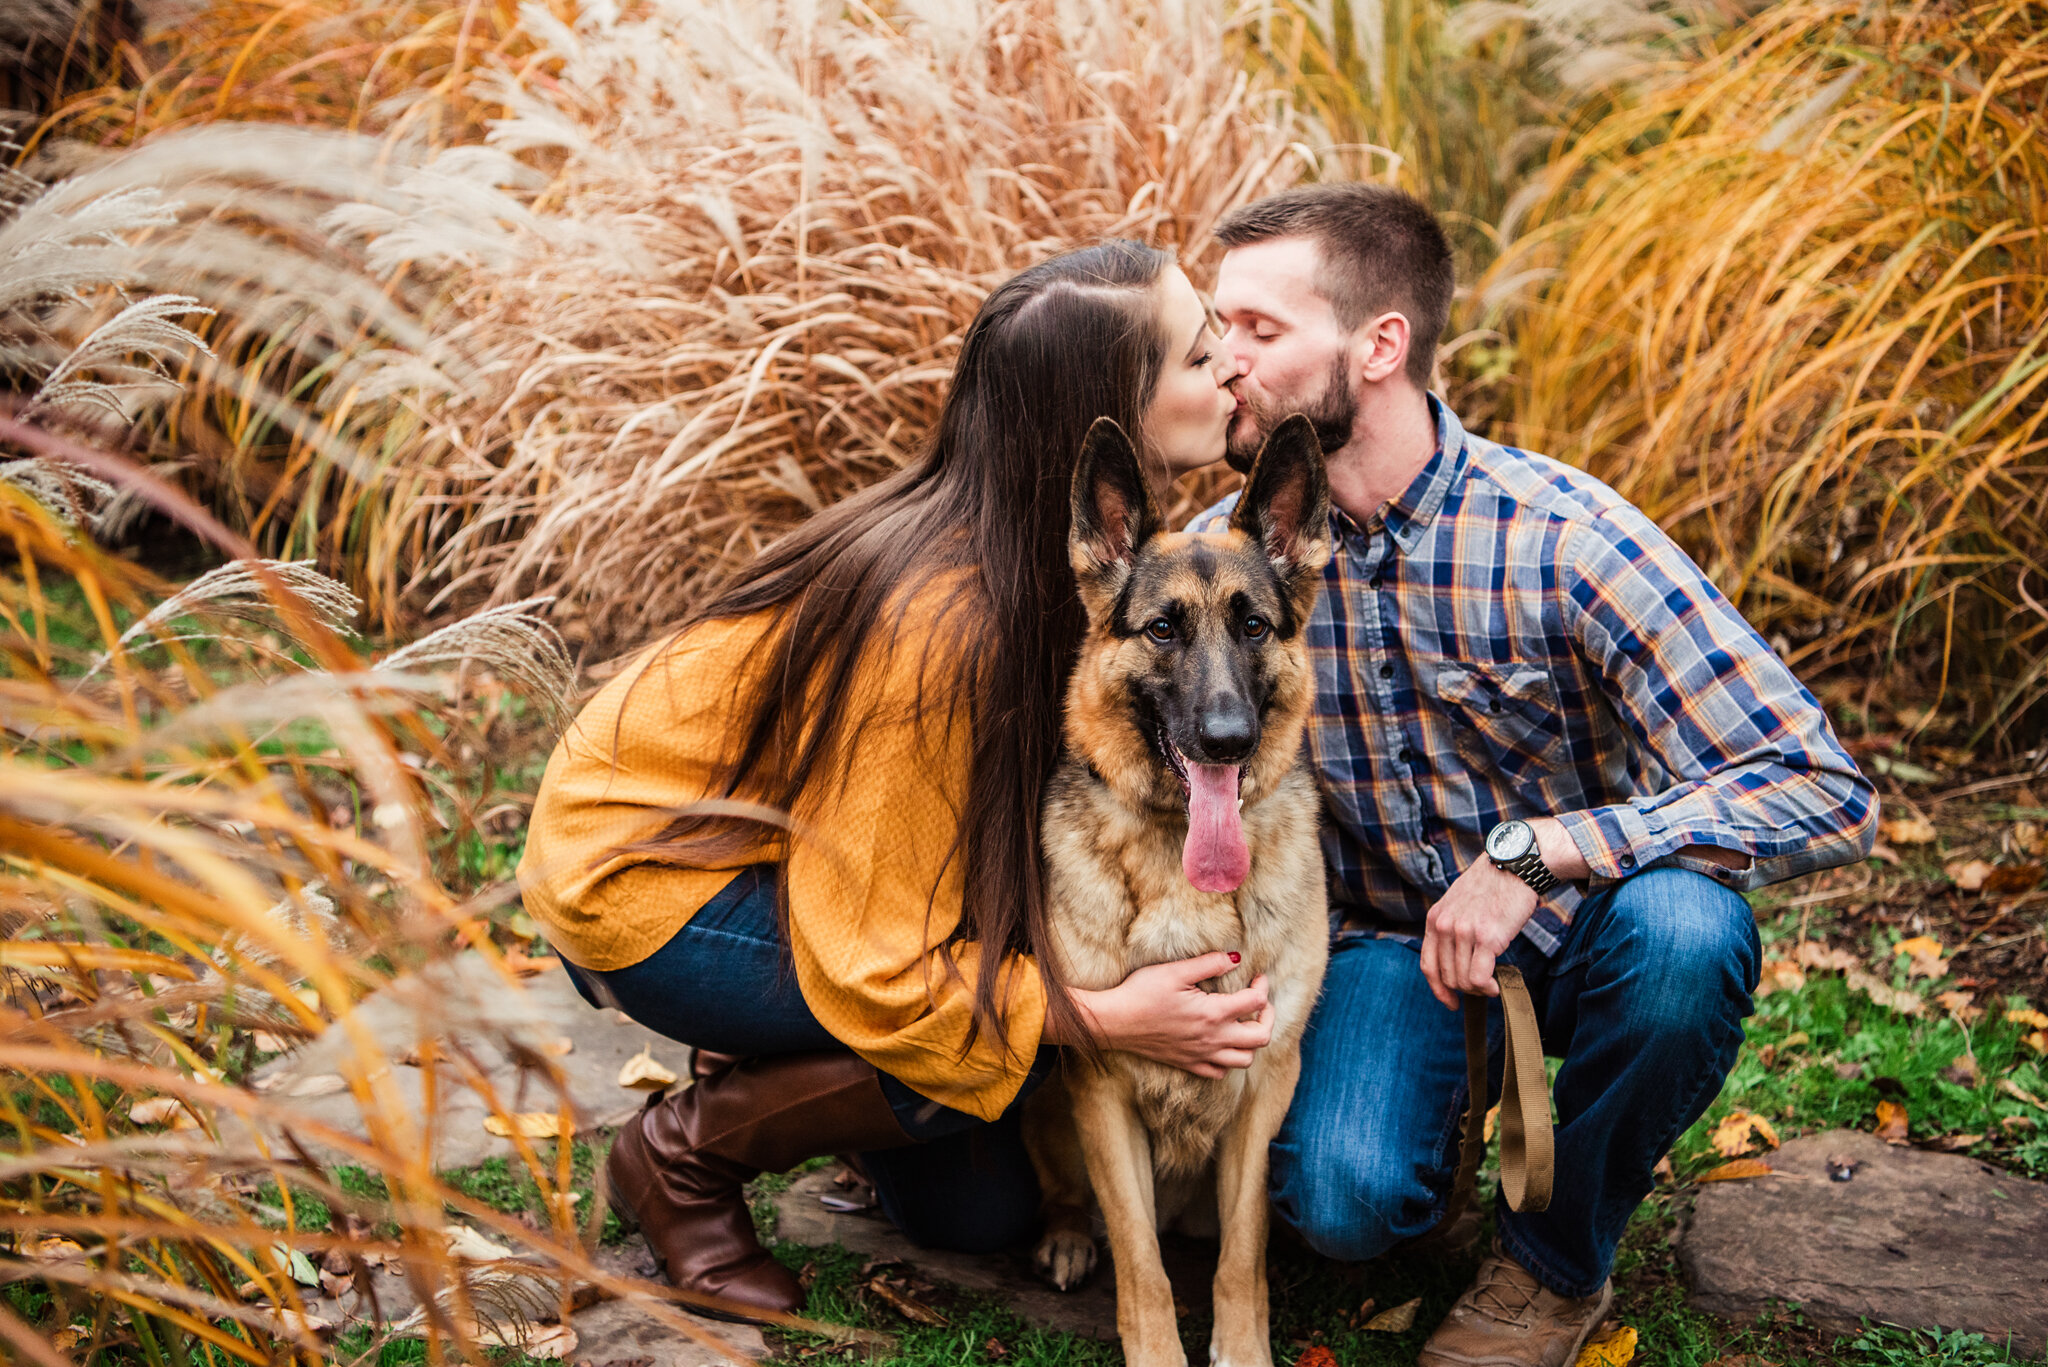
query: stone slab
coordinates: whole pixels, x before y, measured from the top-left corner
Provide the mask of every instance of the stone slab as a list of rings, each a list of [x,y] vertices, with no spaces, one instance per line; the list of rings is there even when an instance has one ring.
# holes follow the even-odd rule
[[[515,1063],[518,1043],[534,1049],[565,1036],[574,1041],[572,1052],[557,1059],[582,1130],[616,1125],[640,1106],[643,1094],[617,1086],[619,1068],[644,1047],[675,1072],[686,1075],[690,1050],[627,1019],[621,1012],[588,1006],[559,968],[544,972],[515,986],[506,983],[481,957],[469,952],[416,977],[403,979],[359,1004],[347,1028],[338,1022],[312,1042],[259,1068],[255,1081],[310,1120],[358,1137],[368,1137],[361,1110],[351,1092],[290,1100],[290,1088],[307,1077],[345,1073],[365,1033],[388,1059],[395,1059],[424,1039],[452,1037],[469,1047],[501,1101],[512,1111],[555,1110],[558,1098],[542,1074]],[[458,1070],[443,1067],[430,1129],[436,1168],[462,1167],[516,1151],[510,1140],[490,1135],[482,1127],[489,1110],[479,1090],[454,1083]],[[390,1079],[413,1119],[423,1127],[428,1118],[421,1069],[393,1065]]]
[[[1075,1292],[1058,1292],[1040,1281],[1031,1269],[1028,1248],[985,1256],[917,1248],[877,1211],[845,1212],[827,1209],[819,1198],[838,1193],[830,1168],[802,1176],[777,1198],[777,1238],[811,1246],[835,1244],[873,1259],[908,1264],[930,1280],[994,1296],[1025,1321],[1055,1330],[1105,1340],[1116,1338],[1113,1270],[1108,1262],[1106,1240],[1097,1239],[1103,1257],[1091,1279]],[[1169,1235],[1162,1240],[1162,1257],[1179,1301],[1192,1309],[1207,1309],[1218,1247],[1214,1242]]]
[[[1791,1141],[1769,1159],[1778,1176],[1703,1185],[1678,1250],[1697,1307],[1739,1320],[1753,1317],[1773,1301],[1798,1302],[1812,1322],[1834,1332],[1853,1331],[1863,1318],[1897,1325],[1975,1331],[2033,1354],[2048,1346],[2048,1184],[2026,1179],[1971,1158],[1889,1145],[1872,1135],[1840,1129]],[[1854,1164],[1848,1181],[1831,1180],[1829,1162]]]

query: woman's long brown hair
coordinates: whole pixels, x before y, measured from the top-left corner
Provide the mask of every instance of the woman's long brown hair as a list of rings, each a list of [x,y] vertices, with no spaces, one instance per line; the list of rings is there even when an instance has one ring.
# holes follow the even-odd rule
[[[969,1044],[982,1028],[1007,1043],[1001,988],[1004,959],[1014,951],[1037,955],[1051,1017],[1065,1039],[1085,1038],[1074,1004],[1046,954],[1045,897],[1039,855],[1040,803],[1061,748],[1063,694],[1085,625],[1067,558],[1069,491],[1076,457],[1090,423],[1107,415],[1137,435],[1167,353],[1154,288],[1173,259],[1168,253],[1120,238],[1062,254],[1019,273],[989,294],[966,333],[936,430],[918,463],[814,516],[738,572],[681,625],[774,611],[773,663],[755,694],[737,699],[745,742],[707,791],[729,797],[739,792],[788,814],[813,784],[850,782],[851,681],[870,646],[890,649],[905,605],[936,579],[957,582],[932,621],[918,624],[948,667],[923,685],[966,707],[972,742],[971,775],[953,854],[963,861],[963,914],[947,942],[976,941],[982,946]],[[730,815],[683,815],[640,851],[684,864],[745,849],[756,834]]]

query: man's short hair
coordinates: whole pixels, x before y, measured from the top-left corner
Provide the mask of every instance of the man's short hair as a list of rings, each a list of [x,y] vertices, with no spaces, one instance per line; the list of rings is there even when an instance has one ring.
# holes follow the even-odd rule
[[[1451,248],[1433,213],[1420,201],[1398,189],[1378,184],[1341,182],[1296,187],[1231,211],[1220,220],[1214,235],[1229,249],[1292,236],[1308,238],[1318,245],[1321,269],[1317,285],[1343,327],[1352,329],[1389,310],[1404,313],[1411,325],[1411,343],[1404,370],[1419,389],[1428,389],[1438,344],[1448,323],[1455,282]]]

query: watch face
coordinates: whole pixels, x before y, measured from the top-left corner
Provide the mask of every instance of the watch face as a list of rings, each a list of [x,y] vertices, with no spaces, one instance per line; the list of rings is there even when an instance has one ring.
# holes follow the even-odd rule
[[[1496,861],[1511,862],[1525,854],[1534,845],[1533,830],[1524,822],[1516,820],[1500,824],[1490,832],[1485,843],[1487,853]]]

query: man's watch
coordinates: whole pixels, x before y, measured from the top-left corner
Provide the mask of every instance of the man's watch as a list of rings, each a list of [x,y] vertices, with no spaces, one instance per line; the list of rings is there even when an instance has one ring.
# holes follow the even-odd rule
[[[1543,862],[1534,830],[1528,822],[1517,819],[1503,822],[1492,828],[1486,836],[1484,844],[1486,854],[1496,867],[1516,876],[1540,896],[1558,885],[1559,880]]]

